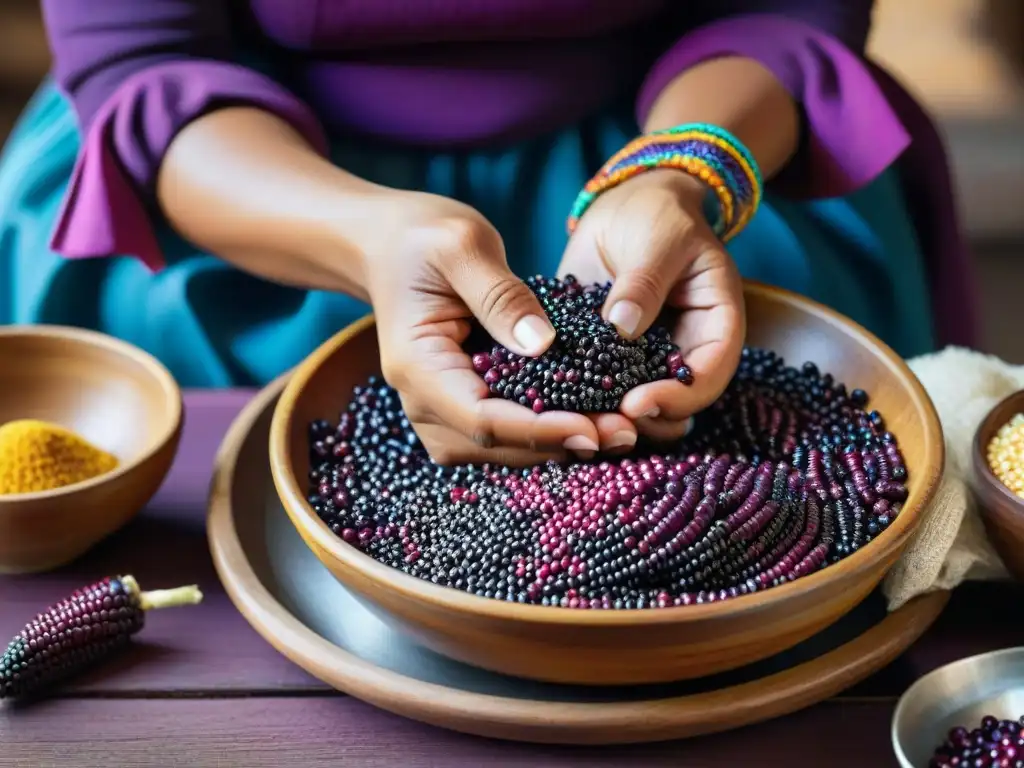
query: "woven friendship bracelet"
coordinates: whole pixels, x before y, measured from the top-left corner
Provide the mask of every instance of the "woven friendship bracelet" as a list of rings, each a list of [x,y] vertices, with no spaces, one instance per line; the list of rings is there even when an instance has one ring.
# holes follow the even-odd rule
[[[637,137],[609,159],[601,169],[583,188],[573,204],[568,221],[570,235],[589,206],[604,192],[644,172],[661,168],[677,168],[702,181],[708,187],[716,213],[709,217],[715,233],[725,242],[743,230],[760,205],[763,191],[763,182],[757,163],[747,148],[726,130],[708,124],[687,124]]]

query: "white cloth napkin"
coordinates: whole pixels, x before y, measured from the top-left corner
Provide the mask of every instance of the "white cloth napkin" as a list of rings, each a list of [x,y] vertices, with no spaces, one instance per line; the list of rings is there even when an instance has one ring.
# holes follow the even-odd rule
[[[908,363],[933,400],[944,430],[946,447],[946,465],[943,479],[933,501],[908,546],[882,584],[890,612],[897,609],[913,597],[931,591],[951,589],[965,580],[991,580],[1007,578],[1007,570],[989,542],[969,485],[972,444],[977,427],[994,405],[1013,392],[1024,388],[1024,366],[1011,366],[995,357],[959,347],[949,347],[937,353],[912,359]]]

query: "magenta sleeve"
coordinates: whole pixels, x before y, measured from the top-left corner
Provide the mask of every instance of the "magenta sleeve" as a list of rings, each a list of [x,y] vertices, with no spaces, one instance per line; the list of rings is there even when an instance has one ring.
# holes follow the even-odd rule
[[[797,197],[817,198],[842,196],[869,183],[893,163],[909,145],[910,136],[888,102],[861,53],[853,51],[850,46],[861,47],[867,32],[867,19],[855,27],[848,8],[842,26],[829,33],[821,25],[797,18],[795,14],[746,14],[713,21],[680,38],[653,66],[640,90],[637,108],[641,125],[658,95],[678,74],[703,61],[725,56],[743,56],[759,61],[777,77],[800,104],[804,114],[806,135],[799,155],[771,183],[776,190]],[[824,19],[822,7],[836,5],[828,2],[813,6]]]
[[[270,78],[231,62],[231,43],[223,0],[91,0],[79,3],[66,0],[43,0],[44,15],[54,60],[54,76],[76,111],[84,138],[51,243],[56,251],[71,258],[134,254],[155,270],[164,262],[153,228],[155,209],[153,187],[162,158],[176,134],[193,119],[221,106],[248,104],[272,112],[291,124],[320,151],[326,151],[326,140],[314,113],[302,102]]]

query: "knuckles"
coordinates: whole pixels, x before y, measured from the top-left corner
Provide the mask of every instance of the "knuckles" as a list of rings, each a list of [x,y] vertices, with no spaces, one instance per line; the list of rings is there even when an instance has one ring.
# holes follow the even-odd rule
[[[427,250],[438,267],[445,271],[465,269],[471,264],[473,257],[503,253],[500,236],[490,223],[478,216],[455,216],[444,218],[434,223],[424,236],[428,240]]]
[[[499,317],[517,308],[530,309],[533,302],[532,296],[524,284],[509,273],[506,277],[497,278],[490,283],[479,300],[478,307],[483,319]]]
[[[412,396],[414,389],[412,382],[412,375],[406,365],[382,361],[382,376],[388,385],[398,391],[403,410],[411,423],[425,423],[429,421],[432,414],[429,408],[420,398]]]
[[[402,393],[408,389],[409,379],[409,373],[407,367],[401,363],[397,363],[393,360],[384,358],[381,362],[381,370],[382,376],[387,384]]]
[[[641,305],[648,307],[657,306],[667,291],[665,278],[652,269],[644,267],[632,270],[626,277],[630,295],[640,299]]]
[[[469,433],[472,440],[475,445],[482,449],[489,449],[495,446],[496,440],[495,430],[492,423],[481,410],[481,404],[478,404]]]
[[[432,442],[427,448],[428,453],[435,462],[443,466],[450,466],[460,462],[461,457],[457,451],[442,443]]]
[[[391,252],[394,258],[389,260],[390,269],[395,270],[395,265],[404,270],[411,270],[414,265],[426,266],[436,273],[447,275],[471,268],[475,259],[481,256],[503,255],[503,248],[500,236],[490,223],[468,206],[464,206],[466,211],[454,210],[430,217],[397,233]]]
[[[495,436],[493,430],[486,425],[478,424],[473,428],[471,437],[475,445],[482,449],[490,449],[494,447],[495,443]]]
[[[429,422],[432,416],[430,409],[418,399],[406,398],[403,402],[403,410],[405,411],[406,417],[412,424],[420,424]]]

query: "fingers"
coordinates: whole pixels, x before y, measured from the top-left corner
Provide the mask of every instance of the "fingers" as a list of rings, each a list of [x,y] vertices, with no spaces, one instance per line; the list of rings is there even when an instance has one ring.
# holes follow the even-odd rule
[[[626,265],[617,275],[603,309],[604,318],[614,326],[624,338],[635,339],[649,328],[660,312],[665,302],[668,292],[678,273],[678,266],[673,270],[673,260],[659,246],[658,250],[639,254],[637,259]]]
[[[683,438],[692,430],[694,422],[692,417],[681,420],[670,420],[653,417],[645,417],[637,420],[636,427],[639,433],[651,440],[665,443],[677,441]]]
[[[720,248],[710,229],[700,226],[685,216],[677,213],[673,225],[658,228],[641,248],[634,248],[627,254],[612,254],[607,257],[615,263],[615,280],[604,306],[604,316],[626,339],[635,339],[649,329],[665,305],[670,291],[679,279],[681,273],[693,259],[694,255],[709,248]]]
[[[593,422],[584,415],[561,411],[551,411],[537,414],[528,408],[501,398],[483,400],[468,408],[459,403],[445,416],[446,421],[470,436],[478,445],[491,447],[498,445],[527,448],[541,451],[568,450],[583,458],[590,458],[599,449],[599,435]]]
[[[569,450],[584,458],[594,454],[599,448],[597,427],[585,415],[560,412],[535,413],[532,409],[498,398],[490,398],[487,385],[472,368],[472,362],[462,347],[470,332],[470,322],[464,311],[468,308],[497,342],[522,355],[540,355],[550,344],[555,334],[534,294],[508,270],[498,233],[481,218],[449,221],[433,231],[430,242],[431,266],[441,279],[436,290],[425,289],[423,280],[404,286],[409,277],[396,279],[390,290],[375,298],[382,367],[385,380],[399,391],[406,414],[418,432],[426,425],[446,426],[482,450],[513,449],[539,454],[563,454]]]
[[[701,320],[684,316],[680,324],[683,329],[679,335],[684,340],[688,334],[684,327],[699,322],[716,325],[722,329],[721,337],[701,342],[696,348],[683,348],[684,357],[694,376],[694,382],[690,387],[673,380],[663,380],[644,385],[628,392],[623,398],[620,411],[629,418],[635,419],[656,417],[673,421],[680,421],[710,406],[725,390],[737,367],[744,337],[741,320],[726,312],[717,312]]]
[[[565,460],[570,451],[564,450],[537,451],[524,448],[512,448],[505,446],[486,448],[444,425],[419,424],[417,431],[425,447],[436,462],[447,465],[469,463],[478,464],[487,462],[511,466],[531,466],[550,461],[561,462]],[[600,436],[601,451],[612,454],[622,454],[632,450],[637,440],[637,431],[629,420],[618,414],[609,413],[597,415],[593,417]]]
[[[648,329],[662,310],[671,286],[676,282],[686,256],[685,249],[693,225],[679,209],[662,208],[656,221],[661,221],[659,225],[649,227],[641,238],[615,238],[604,243],[603,259],[614,267],[614,282],[602,310],[603,317],[615,327],[624,338],[635,339]]]
[[[496,341],[517,354],[536,357],[543,353],[555,339],[555,331],[533,293],[509,270],[500,238],[490,225],[467,220],[452,236],[455,241],[446,245],[439,265],[450,285],[485,329]]]
[[[566,451],[548,452],[538,452],[525,449],[503,447],[483,448],[464,436],[444,426],[421,424],[416,431],[433,460],[443,465],[490,463],[505,466],[520,467],[533,466],[549,461],[562,462],[566,456]]]
[[[661,313],[671,290],[682,274],[703,251],[722,248],[710,228],[702,221],[695,220],[678,209],[665,211],[661,218],[663,225],[654,228],[639,247],[634,243],[617,243],[615,247],[624,252],[606,254],[607,260],[615,264],[615,280],[603,310],[605,319],[616,327],[625,338],[633,339],[645,332]]]
[[[591,417],[597,430],[599,443],[601,451],[616,454],[625,453],[633,449],[637,441],[637,429],[631,421],[620,413],[602,413],[592,415]]]
[[[536,451],[520,448],[499,447],[485,448],[461,434],[441,425],[420,424],[417,431],[425,447],[436,462],[445,465],[490,463],[515,467],[532,466],[549,461],[564,462],[569,452],[565,450],[555,451]],[[594,421],[600,435],[600,451],[612,454],[622,454],[632,450],[637,440],[637,432],[632,423],[622,415],[608,413],[595,416]]]
[[[498,447],[518,448],[542,452],[560,452],[571,451],[582,457],[592,456],[599,448],[597,429],[591,420],[580,414],[556,411],[537,414],[528,408],[501,398],[489,398],[486,386],[471,369],[434,372],[420,370],[424,380],[424,392],[431,393],[428,402],[414,400],[407,405],[407,412],[412,422],[449,426],[479,447],[486,449]]]
[[[587,226],[582,224],[576,235],[569,239],[557,272],[558,278],[562,278],[571,273],[583,284],[603,284],[612,280],[612,275],[607,266],[602,260],[594,240]]]
[[[682,310],[672,334],[694,376],[693,385],[685,386],[674,380],[657,381],[634,389],[624,396],[620,409],[623,414],[633,419],[648,418],[655,412],[659,418],[671,421],[680,421],[704,409],[721,395],[734,374],[740,358],[745,337],[745,311],[742,294],[742,283],[732,260],[719,249],[706,251],[699,257],[670,298],[670,303]]]
[[[619,410],[627,417],[635,420],[648,419],[662,419],[672,421],[682,421],[697,410],[694,400],[689,394],[686,387],[679,382],[671,379],[646,384],[625,393]]]
[[[499,398],[489,398],[488,387],[472,369],[471,362],[461,347],[468,327],[464,322],[446,322],[428,326],[410,327],[402,322],[390,327],[384,319],[378,329],[381,339],[383,374],[388,383],[399,391],[407,416],[414,425],[446,425],[483,449],[500,447],[525,449],[536,452],[559,452],[572,451],[583,457],[594,454],[599,448],[597,427],[584,415],[558,411],[537,413],[521,405]]]

